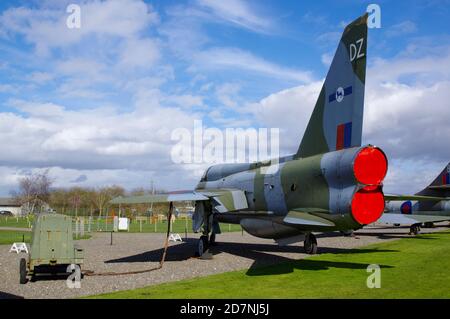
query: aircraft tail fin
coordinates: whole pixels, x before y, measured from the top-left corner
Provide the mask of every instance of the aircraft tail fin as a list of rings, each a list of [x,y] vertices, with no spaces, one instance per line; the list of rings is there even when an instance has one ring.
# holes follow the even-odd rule
[[[357,146],[361,146],[366,67],[367,37],[367,18],[367,13],[351,23],[345,28],[316,104],[295,158],[304,157]]]
[[[450,197],[450,163],[448,163],[444,169],[441,172],[433,181],[430,185],[428,185],[425,189],[418,193],[418,195],[425,195],[439,197]]]

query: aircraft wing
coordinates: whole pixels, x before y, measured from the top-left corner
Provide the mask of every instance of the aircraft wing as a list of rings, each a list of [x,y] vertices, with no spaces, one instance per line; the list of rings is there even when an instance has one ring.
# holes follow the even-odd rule
[[[450,220],[450,216],[423,215],[417,215],[415,214],[411,215],[391,213],[384,213],[377,221],[377,223],[394,224],[405,224],[410,225],[418,223],[435,222],[446,221]]]
[[[134,204],[153,203],[157,203],[185,201],[202,201],[209,200],[209,198],[201,194],[193,191],[186,192],[172,193],[150,195],[128,196],[120,196],[115,198],[110,201],[110,204]]]
[[[120,196],[115,198],[110,201],[110,204],[121,204],[125,205],[130,204],[157,203],[164,203],[184,201],[206,201],[211,200],[213,205],[220,213],[248,208],[245,192],[238,189],[218,189],[216,190],[206,190],[184,191],[180,191],[162,194],[133,196]]]
[[[286,223],[295,225],[316,226],[320,226],[331,227],[336,225],[334,223],[326,219],[312,214],[313,212],[320,213],[324,213],[328,211],[322,209],[306,208],[298,208],[288,212],[286,216],[283,221]]]
[[[445,200],[448,198],[442,197],[425,196],[419,195],[401,195],[385,194],[384,197],[386,201],[402,201],[407,200],[428,201],[426,200],[433,201],[440,201]]]
[[[432,186],[428,186],[429,189],[440,190],[450,190],[450,185],[446,184],[448,185],[442,185]]]

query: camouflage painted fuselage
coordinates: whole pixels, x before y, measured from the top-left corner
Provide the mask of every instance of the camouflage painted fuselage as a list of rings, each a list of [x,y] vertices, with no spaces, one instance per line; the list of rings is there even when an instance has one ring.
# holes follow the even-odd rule
[[[202,180],[197,186],[197,190],[240,189],[244,191],[248,208],[243,210],[217,214],[218,221],[233,223],[239,223],[249,232],[261,237],[280,238],[296,234],[300,231],[315,230],[337,230],[356,229],[363,226],[353,219],[351,212],[351,201],[354,195],[362,186],[355,179],[352,168],[353,160],[362,147],[348,149],[297,159],[292,156],[279,159],[279,164],[262,163],[246,164],[227,164],[214,166],[207,171]],[[319,217],[312,225],[294,225],[283,221],[288,213],[297,210]],[[228,202],[224,204],[229,211],[233,211],[233,201],[231,197]],[[322,222],[322,226],[317,224],[318,219]]]

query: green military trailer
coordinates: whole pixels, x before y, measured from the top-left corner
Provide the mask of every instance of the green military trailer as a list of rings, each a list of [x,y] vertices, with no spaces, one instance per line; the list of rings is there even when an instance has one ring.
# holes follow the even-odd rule
[[[24,285],[27,281],[27,275],[33,278],[38,274],[50,274],[54,275],[68,272],[68,266],[73,265],[77,265],[80,267],[83,262],[83,250],[75,245],[73,238],[72,221],[71,217],[58,214],[49,213],[45,214],[40,214],[34,221],[28,261],[23,257],[20,261],[20,283]]]

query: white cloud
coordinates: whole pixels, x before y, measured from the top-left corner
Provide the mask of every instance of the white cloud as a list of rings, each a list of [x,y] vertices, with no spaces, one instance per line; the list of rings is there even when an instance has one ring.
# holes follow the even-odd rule
[[[189,94],[185,94],[183,95],[173,95],[163,98],[163,101],[169,104],[171,104],[184,108],[188,109],[196,107],[200,107],[201,108],[205,107],[202,96],[196,96]]]
[[[69,169],[95,168],[100,167],[107,169],[120,168],[130,168],[150,169],[164,162],[170,163],[169,155],[172,143],[170,139],[170,131],[178,127],[192,127],[194,116],[177,108],[161,108],[157,106],[148,107],[145,112],[133,111],[126,113],[120,113],[111,108],[86,109],[77,111],[69,110],[62,106],[49,103],[37,103],[15,100],[9,103],[25,114],[25,116],[11,113],[0,113],[0,141],[4,146],[1,158],[1,165],[9,166],[18,165],[26,167],[58,166]]]
[[[425,81],[429,83],[433,83],[440,80],[446,79],[450,79],[450,48],[448,47],[438,51],[441,55],[428,55],[414,58],[408,57],[400,57],[388,60],[377,58],[375,59],[369,69],[370,75],[367,77],[369,81],[380,82],[385,82],[402,81],[408,77],[417,81]]]
[[[13,85],[7,84],[1,84],[0,82],[0,93],[13,93],[17,92],[17,87],[16,89]]]
[[[391,26],[387,28],[386,35],[388,37],[393,37],[400,36],[416,32],[417,31],[417,27],[415,23],[411,21],[408,20]]]
[[[198,5],[206,9],[216,17],[234,25],[256,32],[269,33],[273,31],[274,25],[270,18],[266,16],[258,15],[255,7],[251,7],[248,2],[240,0],[217,1],[213,0],[197,0]]]
[[[340,39],[342,35],[342,32],[327,32],[320,35],[316,38],[316,43],[317,41],[320,45],[327,46],[331,46],[329,45],[335,46],[338,42]]]
[[[322,81],[318,81],[281,91],[270,95],[259,102],[251,105],[251,109],[260,125],[267,127],[280,129],[280,152],[284,154],[291,154],[295,153],[297,149],[316,101],[322,85]]]
[[[229,107],[233,108],[237,106],[237,96],[240,90],[241,90],[241,86],[239,84],[235,83],[225,83],[216,87],[216,95],[218,100],[226,106]]]
[[[44,84],[52,80],[53,79],[53,75],[47,72],[32,72],[26,79],[37,84]]]
[[[84,38],[91,35],[104,36],[113,36],[123,38],[128,38],[133,37],[153,23],[157,23],[159,19],[157,14],[153,12],[150,6],[139,0],[113,0],[109,1],[92,1],[80,5],[81,9],[81,19],[82,23],[81,28],[69,29],[66,24],[66,20],[69,14],[65,12],[65,7],[61,7],[48,9],[32,9],[23,7],[13,8],[4,11],[0,17],[0,27],[8,33],[13,32],[23,34],[27,41],[35,45],[38,52],[46,54],[48,49],[56,47],[64,47],[79,42]]]
[[[388,84],[371,84],[367,87],[366,120],[364,124],[365,140],[382,146],[390,156],[395,158],[412,159],[430,158],[430,160],[442,160],[450,157],[450,150],[443,146],[450,135],[450,127],[447,123],[450,119],[450,112],[445,102],[450,99],[450,82],[444,81],[429,86],[417,85],[408,85],[396,83]]]
[[[159,49],[157,44],[154,40],[148,39],[128,39],[125,43],[122,51],[120,55],[120,62],[121,66],[127,67],[131,67],[148,68],[153,66],[156,61],[160,58],[160,54]]]
[[[107,70],[107,66],[103,63],[97,60],[77,57],[73,57],[60,61],[56,62],[55,68],[58,75],[63,76],[74,76],[87,78],[91,81],[98,81],[102,80],[102,75]]]
[[[327,67],[329,67],[331,65],[333,57],[333,55],[329,53],[325,53],[321,55],[321,60],[322,64],[323,64]]]
[[[213,48],[198,53],[196,54],[194,63],[192,67],[194,69],[225,69],[229,70],[236,69],[245,70],[262,74],[270,77],[274,77],[288,81],[307,82],[311,81],[311,74],[307,71],[293,69],[278,65],[256,56],[249,52],[234,48]]]

